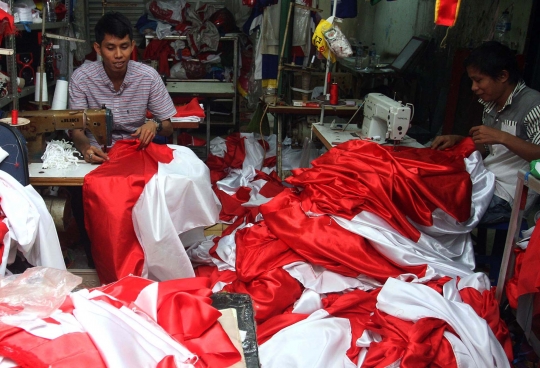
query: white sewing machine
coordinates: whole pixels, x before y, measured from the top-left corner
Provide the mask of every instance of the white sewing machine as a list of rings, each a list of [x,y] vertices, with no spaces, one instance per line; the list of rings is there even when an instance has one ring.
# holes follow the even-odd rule
[[[396,142],[403,140],[409,128],[410,120],[412,119],[411,110],[412,104],[403,105],[401,102],[393,100],[385,95],[378,93],[371,93],[365,96],[364,105],[364,118],[361,133],[362,138],[384,143],[387,139]]]

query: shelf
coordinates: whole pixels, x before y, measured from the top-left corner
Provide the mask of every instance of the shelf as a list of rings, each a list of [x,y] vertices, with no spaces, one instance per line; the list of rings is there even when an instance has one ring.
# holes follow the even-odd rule
[[[31,86],[28,86],[23,88],[17,97],[20,99],[30,95],[35,94],[35,85]],[[0,99],[0,108],[4,107],[5,106],[13,101],[13,97],[12,94]],[[48,87],[54,86],[56,83],[56,81],[55,81],[48,83]]]
[[[180,82],[167,82],[166,87],[169,93],[190,95],[197,96],[213,97],[217,98],[234,97],[235,93],[235,85],[231,82],[215,82],[195,80],[187,80]]]
[[[62,21],[62,22],[47,23],[45,24],[45,28],[46,30],[53,29],[58,29],[67,26],[67,23]],[[32,30],[41,30],[42,28],[42,23],[33,23],[26,25]],[[26,29],[24,24],[15,24],[18,30],[24,31]]]

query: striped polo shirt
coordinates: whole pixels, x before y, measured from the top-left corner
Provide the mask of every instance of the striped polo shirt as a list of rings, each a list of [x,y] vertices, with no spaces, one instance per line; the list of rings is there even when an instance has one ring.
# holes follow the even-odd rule
[[[520,81],[511,93],[502,109],[497,110],[495,101],[487,102],[480,99],[479,102],[483,104],[484,108],[482,121],[484,125],[504,131],[534,144],[540,145],[540,92],[527,87],[524,82]],[[517,172],[521,169],[528,170],[529,162],[520,157],[501,144],[490,145],[489,155],[484,159],[484,164],[487,169],[495,174],[496,179],[495,194],[511,203],[513,202],[517,180]]]
[[[170,119],[176,112],[174,105],[166,88],[158,73],[151,67],[135,61],[129,61],[125,78],[118,91],[114,90],[114,85],[107,75],[101,61],[97,61],[84,64],[73,72],[69,86],[69,105],[70,109],[100,108],[104,106],[112,111],[113,119],[112,144],[121,139],[132,139],[131,134],[138,128],[144,124],[147,109],[158,119],[163,120]],[[86,133],[92,145],[100,146],[92,135],[87,129]]]

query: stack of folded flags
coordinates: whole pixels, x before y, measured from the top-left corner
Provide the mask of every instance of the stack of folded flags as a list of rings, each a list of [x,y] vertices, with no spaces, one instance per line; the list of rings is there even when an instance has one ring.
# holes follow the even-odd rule
[[[195,97],[188,104],[181,106],[176,106],[177,113],[171,118],[171,122],[200,122],[205,116],[204,110],[202,104],[201,105]]]

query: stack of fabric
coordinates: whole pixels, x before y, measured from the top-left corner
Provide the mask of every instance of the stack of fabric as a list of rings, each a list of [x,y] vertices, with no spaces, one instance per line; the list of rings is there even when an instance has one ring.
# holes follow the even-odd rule
[[[273,169],[265,166],[267,145],[250,135],[228,137],[220,155],[209,158],[214,188],[223,207],[219,218],[232,223],[204,257],[198,251],[196,274],[211,277],[214,291],[242,292],[252,295],[256,315],[261,363],[266,367],[283,367],[287,361],[289,366],[306,367],[445,366],[509,366],[512,355],[508,331],[499,317],[498,306],[488,279],[483,273],[474,273],[474,258],[470,233],[486,210],[494,185],[493,175],[485,170],[471,140],[466,140],[455,149],[443,152],[426,149],[384,147],[372,142],[352,141],[338,146],[312,162],[313,168],[295,170],[284,186],[277,185]]]

